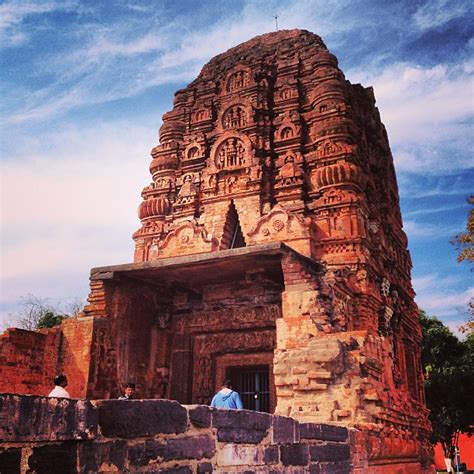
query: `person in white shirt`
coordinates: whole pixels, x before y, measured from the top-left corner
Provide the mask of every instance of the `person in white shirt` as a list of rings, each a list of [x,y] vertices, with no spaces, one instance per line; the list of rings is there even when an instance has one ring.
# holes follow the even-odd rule
[[[54,378],[54,382],[55,386],[53,390],[49,393],[48,397],[53,397],[70,398],[69,394],[65,389],[68,383],[67,382],[67,377],[64,375],[59,375]]]

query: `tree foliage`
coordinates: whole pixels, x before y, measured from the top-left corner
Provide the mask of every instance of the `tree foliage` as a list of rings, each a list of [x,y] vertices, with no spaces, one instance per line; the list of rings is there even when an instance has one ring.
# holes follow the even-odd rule
[[[458,252],[458,256],[457,258],[459,262],[467,261],[473,263],[474,263],[474,207],[473,208],[469,212],[467,221],[466,226],[466,230],[454,236],[451,242],[457,248]],[[474,194],[468,197],[468,203],[472,206],[474,206],[474,199]]]
[[[28,295],[20,297],[20,308],[17,314],[10,315],[12,320],[7,325],[17,327],[28,330],[33,330],[52,327],[57,325],[70,316],[76,316],[80,312],[83,305],[78,299],[68,305],[66,311],[62,311],[59,304],[55,306],[49,303],[47,299],[41,299],[29,293]]]
[[[451,243],[455,246],[458,252],[458,256],[457,258],[458,262],[462,262],[466,261],[472,264],[474,261],[474,207],[469,210],[466,226],[466,230],[458,234],[451,239]],[[469,312],[467,322],[460,327],[461,332],[466,333],[474,333],[474,299],[470,300],[468,312]],[[469,196],[468,203],[472,206],[474,206],[474,194]],[[474,267],[472,267],[473,271]]]
[[[474,411],[472,407],[472,395],[474,391],[474,334],[468,335],[465,341],[461,341],[440,321],[434,317],[428,317],[422,310],[419,317],[423,332],[422,361],[425,373],[425,385],[427,405],[431,411],[430,418],[433,429],[433,443],[440,442],[442,446],[446,457],[452,458],[459,433],[469,433],[474,425]]]

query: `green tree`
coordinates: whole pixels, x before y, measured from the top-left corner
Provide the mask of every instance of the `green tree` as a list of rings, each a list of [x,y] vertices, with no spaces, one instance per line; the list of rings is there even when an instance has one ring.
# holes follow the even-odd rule
[[[457,258],[458,262],[462,262],[466,261],[474,264],[474,207],[469,210],[466,226],[466,230],[458,234],[451,239],[451,243],[455,246],[458,252],[458,256]],[[465,324],[460,327],[461,332],[466,333],[474,333],[474,299],[470,299],[468,311],[468,318]],[[474,194],[469,196],[468,203],[472,206],[474,206]]]
[[[435,443],[440,442],[444,450],[445,458],[453,459],[454,451],[460,433],[470,433],[474,424],[474,411],[472,407],[472,395],[474,391],[474,334],[469,334],[465,341],[461,341],[440,321],[434,317],[428,317],[424,311],[420,311],[420,321],[423,333],[422,362],[425,373],[425,387],[427,404],[430,411],[430,419],[433,429],[432,441]]]
[[[33,330],[52,327],[58,325],[65,319],[71,316],[76,316],[80,313],[84,303],[78,299],[71,302],[66,305],[66,311],[61,310],[61,304],[53,305],[49,303],[47,299],[42,299],[29,293],[28,295],[20,297],[19,308],[18,313],[10,315],[10,320],[7,324],[7,327],[17,327],[28,330]]]
[[[48,311],[41,316],[40,317],[37,324],[37,329],[48,328],[50,328],[60,324],[64,319],[68,318],[68,316],[66,315],[56,313]]]
[[[457,248],[458,252],[458,262],[468,261],[469,262],[474,263],[474,207],[473,208],[469,212],[467,221],[466,226],[466,230],[454,236],[451,242]],[[469,196],[468,203],[472,206],[474,206],[474,199],[474,194]]]

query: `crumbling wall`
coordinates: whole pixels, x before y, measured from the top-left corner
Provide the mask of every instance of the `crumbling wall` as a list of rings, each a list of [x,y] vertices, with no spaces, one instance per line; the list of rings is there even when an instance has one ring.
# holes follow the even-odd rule
[[[51,391],[54,377],[61,372],[68,376],[68,391],[72,397],[85,397],[89,372],[93,318],[87,317],[66,319],[61,325],[52,328],[35,331],[30,331],[16,328],[8,329],[4,334],[0,335],[0,392],[15,393],[34,395],[45,395]]]
[[[326,424],[300,423],[291,418],[243,410],[221,410],[199,405],[184,406],[169,400],[137,400],[131,401],[109,400],[88,401],[12,395],[0,395],[0,472],[24,474],[61,473],[149,472],[173,474],[246,472],[261,473],[384,473],[415,474],[433,472],[414,461],[401,464],[370,466],[368,461],[370,444],[367,432]]]
[[[0,392],[20,393],[24,394],[45,395],[52,389],[52,382],[58,367],[58,350],[61,337],[60,332],[57,328],[39,331],[31,331],[15,328],[11,328],[0,336]]]

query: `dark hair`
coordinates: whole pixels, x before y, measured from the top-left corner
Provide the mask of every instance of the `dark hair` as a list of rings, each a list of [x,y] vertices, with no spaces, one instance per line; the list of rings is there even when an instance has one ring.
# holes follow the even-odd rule
[[[67,378],[65,375],[61,374],[62,375],[57,375],[54,379],[54,385],[59,386],[64,382],[68,383],[67,382]]]
[[[222,386],[228,388],[230,388],[232,385],[232,381],[230,379],[226,379],[223,383]]]
[[[130,382],[126,384],[125,387],[126,388],[130,388],[135,390],[136,386],[135,383],[130,383]]]

